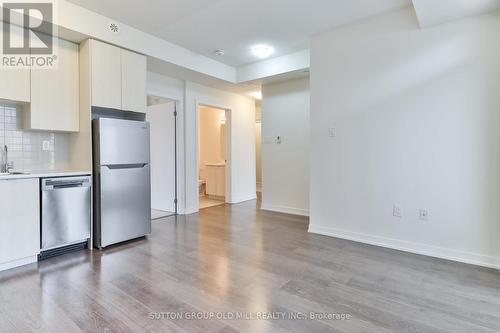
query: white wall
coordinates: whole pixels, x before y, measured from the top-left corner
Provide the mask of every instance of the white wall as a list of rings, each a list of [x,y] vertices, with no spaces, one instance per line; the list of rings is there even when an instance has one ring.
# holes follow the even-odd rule
[[[208,87],[187,81],[179,80],[154,73],[148,72],[147,83],[147,94],[177,100],[177,129],[178,133],[177,137],[178,149],[177,155],[178,175],[178,208],[180,214],[188,214],[197,212],[199,204],[198,173],[198,154],[197,143],[198,137],[197,124],[198,104],[231,110],[231,129],[227,129],[227,133],[230,137],[231,146],[229,150],[231,167],[229,193],[226,193],[226,200],[231,203],[235,203],[256,198],[255,169],[255,104],[254,100],[244,96]]]
[[[148,71],[147,76],[147,94],[176,101],[177,119],[177,180],[178,186],[177,190],[178,208],[178,214],[186,214],[186,193],[185,186],[186,182],[185,163],[185,151],[184,147],[185,143],[184,136],[185,131],[184,130],[185,112],[184,108],[185,86],[185,81],[168,77],[154,73]]]
[[[174,116],[175,102],[159,104],[147,107],[146,120],[150,122],[151,150],[151,204],[153,209],[171,212],[175,212],[175,137],[174,133],[175,129]]]
[[[500,268],[500,134],[500,38],[500,14],[471,18],[423,30],[419,29],[413,10],[406,9],[367,20],[314,38],[312,43],[311,76],[311,216],[310,231],[446,258]],[[403,218],[394,218],[391,211],[395,203],[403,208]],[[419,209],[428,209],[429,221],[419,220]],[[328,138],[328,127],[336,127],[337,138]]]
[[[255,169],[255,104],[253,100],[244,96],[215,89],[190,82],[186,82],[185,99],[185,124],[186,188],[186,212],[197,212],[199,205],[197,139],[197,105],[204,105],[231,110],[229,121],[232,127],[227,129],[227,135],[230,135],[230,144],[228,160],[230,173],[230,181],[228,193],[226,193],[226,202],[235,203],[256,198]]]
[[[308,78],[267,85],[262,88],[263,97],[262,102],[262,135],[263,139],[262,150],[262,209],[301,215],[309,215],[309,151],[310,147],[309,120],[310,97],[309,88],[309,78]],[[277,144],[276,139],[279,135],[282,139],[282,144]]]

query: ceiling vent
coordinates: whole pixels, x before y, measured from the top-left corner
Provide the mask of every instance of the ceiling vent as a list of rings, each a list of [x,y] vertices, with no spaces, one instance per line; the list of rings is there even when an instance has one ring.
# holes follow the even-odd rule
[[[112,23],[109,23],[108,27],[110,32],[114,34],[119,34],[120,32],[120,28],[118,24],[114,22],[110,22]]]

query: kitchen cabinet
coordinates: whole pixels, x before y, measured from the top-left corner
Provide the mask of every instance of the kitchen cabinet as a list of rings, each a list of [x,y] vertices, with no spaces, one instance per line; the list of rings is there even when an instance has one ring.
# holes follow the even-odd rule
[[[207,195],[214,197],[225,197],[225,164],[206,164],[206,191]]]
[[[91,40],[90,54],[91,73],[92,105],[107,108],[122,109],[122,98],[121,73],[122,69],[121,62],[121,52],[120,48],[95,40]]]
[[[2,240],[0,243],[0,270],[11,268],[36,261],[40,250],[40,218],[39,181],[36,177],[32,179],[18,179],[0,180],[0,210],[1,214],[0,223],[0,233]]]
[[[28,68],[21,69],[13,68],[4,68],[0,67],[0,99],[3,99],[21,102],[30,102],[30,69]],[[11,45],[23,45],[23,40],[22,30],[13,29],[11,32]]]
[[[93,107],[98,107],[137,112],[139,117],[143,116],[147,109],[146,78],[147,72],[145,56],[111,45],[92,39],[86,39],[80,45],[80,129],[79,133],[72,135],[70,141],[70,149],[80,153],[71,155],[71,167],[77,169],[92,169],[92,113]]]
[[[28,111],[25,115],[25,128],[35,130],[42,130],[75,132],[79,132],[79,49],[78,45],[61,39],[58,42],[57,67],[49,69],[40,69],[32,70],[31,75],[31,104]]]
[[[122,109],[125,110],[145,113],[147,108],[146,87],[146,79],[147,66],[146,57],[142,55],[122,49],[121,54],[122,92],[121,94],[122,98]]]
[[[146,111],[146,57],[142,55],[107,44],[95,40],[91,40],[91,54],[90,58],[91,70],[91,82],[92,104],[94,106],[145,113]]]

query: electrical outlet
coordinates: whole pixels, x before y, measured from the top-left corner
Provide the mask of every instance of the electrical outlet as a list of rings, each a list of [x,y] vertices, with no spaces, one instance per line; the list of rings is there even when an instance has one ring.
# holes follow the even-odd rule
[[[398,205],[394,205],[393,208],[393,216],[395,217],[402,218],[402,208]]]
[[[42,150],[45,151],[49,151],[50,149],[50,141],[46,140],[43,140],[42,143]]]
[[[429,217],[429,212],[426,210],[420,210],[419,215],[419,219],[423,221],[428,221]]]

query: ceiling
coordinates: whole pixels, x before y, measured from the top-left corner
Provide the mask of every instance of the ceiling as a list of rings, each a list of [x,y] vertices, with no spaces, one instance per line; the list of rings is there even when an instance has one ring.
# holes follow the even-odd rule
[[[419,22],[422,27],[426,27],[439,24],[450,21],[470,16],[478,15],[500,10],[500,0],[440,0],[437,4],[436,0],[413,0],[414,6]]]
[[[249,51],[252,45],[263,43],[272,45],[276,50],[275,57],[308,48],[311,36],[354,21],[411,5],[411,0],[237,0],[151,0],[142,2],[135,0],[67,0],[75,4],[171,42],[229,65],[237,67],[258,61]],[[225,56],[218,56],[213,53],[217,48],[225,51]]]

